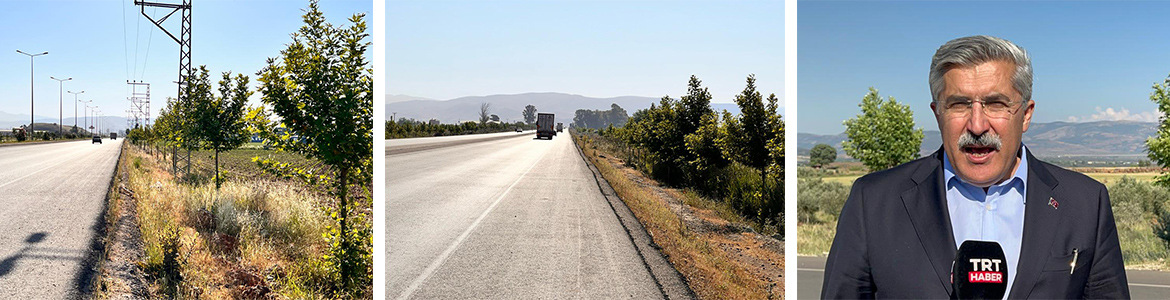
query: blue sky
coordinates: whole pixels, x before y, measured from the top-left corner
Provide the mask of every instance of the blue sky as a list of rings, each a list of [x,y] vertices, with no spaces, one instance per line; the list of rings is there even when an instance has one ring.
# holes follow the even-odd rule
[[[836,134],[843,132],[842,122],[860,113],[857,105],[870,86],[876,87],[883,97],[894,96],[899,102],[908,103],[915,112],[916,126],[937,131],[937,124],[929,109],[930,98],[927,77],[931,57],[940,45],[953,38],[981,34],[992,35],[1010,40],[1028,50],[1032,58],[1035,77],[1033,95],[1036,105],[1033,122],[1113,120],[1119,119],[1157,121],[1156,106],[1148,99],[1153,83],[1163,81],[1170,72],[1170,41],[1164,26],[1170,13],[1170,2],[1151,1],[1131,2],[1061,2],[1039,1],[1011,2],[945,2],[915,1],[897,2],[799,1],[798,6],[798,65],[799,131],[803,133]]]
[[[386,92],[442,100],[466,96],[536,92],[560,92],[595,97],[636,96],[660,97],[668,94],[676,99],[685,93],[689,76],[696,75],[711,92],[715,102],[729,102],[744,88],[748,74],[756,74],[758,91],[783,96],[783,1],[403,1],[389,0],[387,4]]]
[[[129,108],[127,79],[142,80],[151,83],[151,105],[154,115],[165,105],[166,97],[175,97],[177,89],[178,45],[142,16],[132,0],[66,1],[0,1],[0,81],[0,111],[27,115],[29,111],[29,57],[16,53],[17,49],[31,53],[50,52],[35,59],[35,87],[36,115],[57,118],[59,108],[59,84],[49,76],[74,79],[64,83],[64,90],[86,91],[77,98],[92,101],[107,115],[125,116]],[[214,83],[225,70],[248,75],[254,88],[258,83],[254,74],[264,66],[267,58],[276,57],[291,39],[289,35],[302,25],[301,16],[309,1],[248,1],[200,0],[193,3],[193,66],[207,65]],[[319,4],[329,22],[338,25],[349,25],[347,19],[355,13],[366,13],[367,26],[372,34],[372,1],[330,0]],[[177,37],[180,17],[177,13],[164,23]],[[74,114],[73,95],[65,93],[65,119]],[[157,12],[159,18],[170,10],[159,8]],[[180,0],[159,0],[154,2],[180,3]],[[156,13],[154,8],[146,8],[148,14]],[[256,94],[254,104],[259,104]]]

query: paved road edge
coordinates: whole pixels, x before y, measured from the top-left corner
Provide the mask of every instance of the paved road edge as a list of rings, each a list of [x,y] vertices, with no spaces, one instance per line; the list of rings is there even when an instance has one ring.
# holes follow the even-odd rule
[[[117,175],[117,171],[123,166],[122,161],[123,150],[127,143],[122,143],[118,150],[114,168],[106,187],[106,194],[103,200],[102,208],[101,212],[91,227],[93,231],[90,243],[90,248],[82,264],[82,270],[75,276],[74,283],[78,299],[92,299],[100,290],[100,272],[104,261],[106,257],[106,245],[108,213],[110,209],[110,195],[114,192],[112,188]]]
[[[634,245],[645,266],[657,284],[664,297],[668,299],[696,299],[697,297],[687,284],[685,279],[663,255],[640,222],[616,193],[594,164],[587,159],[575,139],[570,137],[579,155],[591,171],[600,191],[607,200],[611,208],[619,220],[628,237]]]

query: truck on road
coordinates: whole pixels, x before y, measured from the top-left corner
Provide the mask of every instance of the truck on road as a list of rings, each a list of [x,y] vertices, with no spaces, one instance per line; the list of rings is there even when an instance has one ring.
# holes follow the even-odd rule
[[[558,122],[556,128],[556,132],[563,132],[563,123]]]
[[[556,133],[553,127],[555,121],[554,114],[550,113],[538,113],[537,120],[537,138],[543,138],[547,137],[550,141]]]

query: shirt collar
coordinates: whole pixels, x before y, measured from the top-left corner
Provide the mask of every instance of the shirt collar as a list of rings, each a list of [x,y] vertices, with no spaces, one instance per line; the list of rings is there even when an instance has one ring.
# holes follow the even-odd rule
[[[1017,154],[1020,159],[1020,161],[1015,171],[1012,179],[1003,182],[993,186],[1006,186],[1018,183],[1020,184],[1020,191],[1026,190],[1027,180],[1028,160],[1024,153],[1026,153],[1026,147],[1022,142],[1020,145],[1020,150]],[[956,184],[971,185],[963,181],[956,176],[945,151],[943,151],[944,173],[944,181],[946,184],[945,188],[948,188]]]

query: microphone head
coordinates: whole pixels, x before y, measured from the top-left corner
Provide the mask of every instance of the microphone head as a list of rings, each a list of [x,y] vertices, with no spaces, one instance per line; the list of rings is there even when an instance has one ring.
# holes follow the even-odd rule
[[[1007,282],[1009,274],[1004,253],[1001,246],[996,242],[988,241],[967,240],[962,243],[958,251],[952,266],[952,283],[956,299],[1002,299],[1007,290]]]

